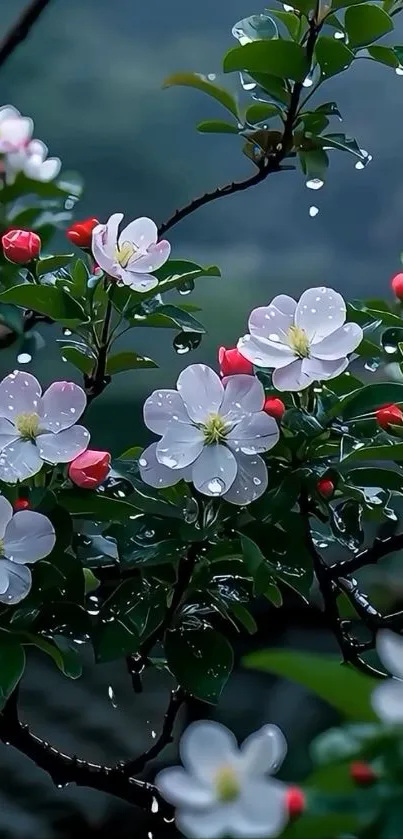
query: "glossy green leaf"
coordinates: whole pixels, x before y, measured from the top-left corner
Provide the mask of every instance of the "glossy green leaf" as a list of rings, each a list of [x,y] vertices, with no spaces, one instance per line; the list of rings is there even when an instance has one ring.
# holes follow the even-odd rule
[[[341,72],[345,69],[349,67],[354,57],[354,53],[340,41],[328,36],[320,36],[316,44],[315,51],[316,58],[321,68],[322,76],[329,77],[335,75]]]
[[[357,157],[361,160],[365,160],[365,155],[363,155],[355,139],[348,137],[342,133],[333,133],[331,134],[327,134],[320,137],[315,137],[316,141],[325,147],[335,148],[336,149],[347,152]]]
[[[163,305],[150,314],[146,315],[135,314],[130,319],[130,323],[134,326],[138,327],[171,328],[178,328],[185,332],[205,333],[205,328],[200,322],[189,313],[175,306],[167,305]]]
[[[87,319],[84,311],[80,304],[61,288],[49,285],[36,285],[27,283],[15,286],[4,291],[0,295],[0,301],[6,303],[10,303],[34,310],[64,324],[68,325],[75,321],[85,322]]]
[[[18,335],[22,335],[24,331],[24,323],[23,312],[18,308],[12,305],[0,303],[0,323],[3,324]]]
[[[246,111],[245,118],[248,123],[253,124],[281,115],[281,109],[277,106],[271,103],[265,103],[255,103],[249,106]]]
[[[76,648],[69,644],[68,639],[64,639],[59,636],[50,641],[43,637],[38,635],[31,635],[27,633],[27,643],[31,644],[44,652],[52,658],[58,668],[63,674],[72,679],[76,679],[80,677],[82,673],[82,665]]]
[[[376,467],[368,467],[370,468],[360,467],[362,468],[352,469],[345,475],[346,483],[361,487],[380,487],[390,491],[403,493],[403,471],[399,472],[391,469]]]
[[[298,40],[298,36],[300,31],[300,17],[296,14],[290,11],[286,12],[286,11],[271,10],[271,12],[286,28],[288,32],[294,40]]]
[[[372,59],[378,62],[393,68],[399,67],[399,61],[395,52],[393,48],[384,46],[377,45],[368,47],[368,52]]]
[[[342,398],[337,413],[339,413],[346,419],[350,419],[357,416],[373,412],[378,408],[391,403],[399,405],[403,405],[403,384],[389,382],[385,383],[377,383],[363,387],[353,392]]]
[[[69,265],[74,257],[74,253],[61,255],[49,256],[42,258],[37,262],[36,269],[37,276],[39,277],[45,274],[54,272]]]
[[[249,668],[285,677],[302,685],[328,703],[346,717],[363,721],[376,719],[376,715],[371,706],[371,694],[378,681],[356,671],[352,666],[341,663],[339,657],[322,655],[310,653],[300,650],[296,651],[286,650],[263,650],[244,657],[244,665]]]
[[[358,6],[350,6],[347,10],[345,16],[345,26],[351,47],[361,47],[372,43],[393,30],[393,23],[389,15],[377,5],[370,3],[365,3]]]
[[[107,497],[107,496],[84,490],[62,490],[58,496],[59,503],[73,515],[87,518],[92,516],[99,521],[124,521],[137,515],[139,509],[133,504],[123,500],[119,500]]]
[[[137,353],[130,351],[124,351],[108,357],[106,368],[106,374],[113,375],[117,373],[135,369],[142,369],[157,368],[158,366],[152,359],[138,355]]]
[[[69,362],[82,373],[89,375],[93,369],[96,360],[77,347],[71,346],[61,346],[61,352],[62,358],[66,359]]]
[[[403,443],[396,443],[388,445],[373,445],[369,446],[363,443],[361,448],[354,449],[344,458],[343,462],[354,460],[359,461],[375,460],[382,461],[393,461],[398,462],[403,461]]]
[[[216,100],[234,115],[238,119],[238,106],[236,101],[230,92],[211,81],[206,77],[200,74],[190,72],[188,73],[177,73],[170,76],[164,81],[163,87],[166,88],[174,86],[185,86],[194,88],[207,94]]]
[[[362,4],[367,3],[367,0],[332,0],[332,11],[335,11],[339,9],[347,8],[351,6],[357,6]]]
[[[139,636],[135,630],[134,626],[128,627],[124,621],[118,617],[110,623],[100,624],[93,633],[93,641],[96,658],[98,662],[107,662],[122,658],[138,651],[140,643]]]
[[[19,642],[16,637],[0,628],[0,709],[2,708],[21,678],[25,668],[25,655],[23,647]]]
[[[255,41],[242,46],[230,49],[224,57],[224,72],[231,72],[237,70],[249,71],[253,73],[266,73],[281,78],[286,78],[303,82],[309,70],[309,64],[307,60],[305,51],[300,45],[290,41],[277,39],[268,41]]]
[[[288,105],[290,101],[290,94],[283,79],[279,78],[274,75],[267,73],[253,72],[251,76],[258,85],[264,91],[272,98],[281,105]]]
[[[249,634],[253,634],[257,632],[258,628],[255,620],[249,610],[242,604],[235,600],[227,603],[227,605],[229,610],[240,624],[244,627]]]
[[[201,133],[211,133],[228,134],[232,134],[239,135],[239,130],[238,125],[233,123],[229,123],[222,120],[214,120],[212,119],[210,120],[203,121],[197,124],[197,130]]]
[[[233,665],[233,651],[231,646],[224,636],[211,627],[204,626],[202,630],[184,626],[176,630],[167,633],[165,644],[165,650],[169,667],[171,671],[185,690],[195,697],[213,704],[217,702],[226,683],[231,673]]]

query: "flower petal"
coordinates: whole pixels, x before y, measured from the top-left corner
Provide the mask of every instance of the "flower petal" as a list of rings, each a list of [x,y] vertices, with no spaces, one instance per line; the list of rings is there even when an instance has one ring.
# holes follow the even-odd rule
[[[186,411],[181,397],[176,390],[171,390],[166,389],[154,391],[147,399],[143,409],[144,421],[147,427],[156,434],[163,435],[171,419],[177,418],[177,421],[189,423],[189,417]],[[0,435],[1,433],[1,424],[0,426]]]
[[[76,423],[84,411],[87,403],[87,398],[83,389],[76,384],[71,382],[59,381],[61,382],[54,382],[45,392],[40,402],[38,412],[41,419],[39,428],[56,433],[64,429],[70,428],[75,423]]]
[[[278,309],[281,312],[288,315],[294,319],[297,303],[295,299],[287,295],[281,294],[275,297],[271,302],[271,305]]]
[[[241,790],[241,795],[234,803],[231,815],[231,826],[230,835],[237,839],[267,839],[267,837],[276,837],[282,832],[288,821],[288,813],[286,801],[286,786],[278,781],[253,778],[245,780]]]
[[[181,834],[189,839],[217,839],[230,836],[228,811],[230,808],[218,803],[204,811],[194,809],[182,808],[176,812],[176,825]]]
[[[39,177],[37,179],[44,183],[47,183],[55,179],[59,173],[61,168],[61,160],[56,157],[52,157],[42,162],[38,173]]]
[[[158,773],[155,783],[162,795],[167,801],[175,806],[183,805],[194,808],[203,807],[213,804],[215,797],[213,787],[195,778],[181,767],[177,766],[164,769]]]
[[[0,416],[13,421],[16,416],[23,413],[33,413],[37,411],[40,397],[42,391],[39,383],[33,375],[22,371],[15,371],[4,378],[0,385]]]
[[[4,535],[6,528],[8,524],[12,518],[13,514],[13,508],[9,501],[3,496],[0,496],[0,540],[3,540]],[[1,561],[0,566],[1,568]]]
[[[36,446],[32,441],[19,439],[4,448],[0,454],[0,479],[7,483],[15,483],[26,479],[33,476],[39,472],[43,464]]]
[[[156,453],[157,443],[153,443],[143,451],[139,459],[139,468],[141,477],[144,482],[149,485],[158,488],[162,488],[175,485],[182,479],[185,479],[186,470],[169,468],[159,463],[156,457]]]
[[[242,763],[248,776],[255,775],[263,775],[267,773],[273,773],[277,771],[281,765],[287,752],[287,742],[281,729],[277,725],[267,724],[244,740],[241,746]]]
[[[115,249],[117,244],[118,232],[119,226],[123,218],[123,213],[115,213],[109,219],[106,225],[97,225],[92,232],[92,250],[96,263],[104,270],[110,274],[114,264]],[[116,277],[116,273],[111,275]]]
[[[347,367],[349,363],[348,357],[332,360],[322,360],[314,358],[307,358],[302,360],[302,373],[308,377],[310,381],[319,381],[331,379],[341,374]]]
[[[0,416],[0,451],[6,446],[18,439],[19,435],[18,431],[12,423],[6,419]]]
[[[403,683],[399,680],[389,679],[376,686],[371,696],[371,703],[374,710],[380,719],[384,722],[390,724],[399,724],[403,723]]]
[[[318,287],[307,290],[303,293],[297,305],[295,316],[295,324],[300,328],[304,329],[310,341],[316,343],[329,335],[345,323],[346,315],[346,306],[343,297],[337,292],[332,289],[324,287]]]
[[[363,338],[363,330],[357,323],[347,323],[319,342],[316,343],[311,346],[311,353],[316,358],[330,360],[335,360],[346,356],[358,347]]]
[[[215,773],[223,764],[231,764],[238,759],[238,748],[236,738],[228,728],[215,721],[197,721],[190,724],[181,737],[179,750],[181,759],[185,767],[190,773],[203,782],[211,783]]]
[[[257,366],[268,368],[281,368],[291,363],[296,356],[293,350],[288,346],[284,344],[276,344],[254,336],[246,335],[239,339],[237,346],[240,353],[247,359]]]
[[[228,492],[223,496],[225,500],[231,503],[243,506],[251,503],[262,495],[266,489],[268,484],[268,476],[266,464],[260,456],[249,456],[237,451],[236,458],[238,468],[236,477]]]
[[[3,557],[1,557],[0,566],[0,595],[5,594],[9,585],[9,577],[8,568],[5,561]],[[2,602],[1,599],[0,597],[0,602]]]
[[[299,391],[309,386],[313,380],[310,376],[303,372],[301,359],[297,359],[283,368],[278,368],[273,372],[272,381],[275,388],[280,391]]]
[[[171,250],[171,244],[166,240],[161,240],[160,242],[150,245],[147,249],[147,253],[135,255],[129,259],[128,270],[140,273],[158,270],[169,258]]]
[[[147,249],[150,245],[157,243],[158,239],[158,229],[154,221],[147,217],[141,217],[129,223],[121,232],[119,238],[119,247],[126,242],[129,242],[139,249],[143,250]]]
[[[216,443],[211,445],[205,446],[202,452],[193,465],[192,474],[192,480],[196,488],[202,493],[206,495],[216,497],[221,496],[229,490],[235,479],[237,472],[237,463],[234,455],[229,448],[220,444]]]
[[[53,549],[56,539],[54,527],[48,518],[43,514],[30,510],[24,510],[15,513],[7,526],[4,538],[4,551],[7,558],[11,561],[22,564],[33,563],[49,555]]]
[[[158,285],[158,279],[152,275],[144,273],[137,273],[133,271],[126,270],[119,267],[119,269],[112,275],[117,277],[123,284],[140,293],[145,293]]]
[[[204,442],[204,436],[201,430],[193,425],[171,419],[161,440],[157,443],[156,452],[156,456],[159,463],[171,469],[181,469],[193,463],[203,450]]]
[[[203,364],[192,364],[179,374],[177,384],[177,388],[182,398],[189,415],[194,422],[203,422],[209,414],[218,412],[223,401],[224,389],[222,384],[217,374],[210,368]]]
[[[383,665],[391,674],[400,679],[403,679],[403,637],[387,629],[378,631],[376,638],[376,651]]]
[[[23,565],[15,564],[7,559],[2,559],[1,563],[3,567],[2,572],[8,574],[8,585],[6,591],[0,594],[0,601],[8,605],[12,605],[18,603],[28,595],[32,585],[32,577],[30,569]]]
[[[5,105],[0,107],[0,123],[7,119],[13,118],[17,118],[21,116],[20,112],[12,105]]]
[[[226,438],[227,445],[237,452],[238,450],[247,455],[254,455],[260,452],[265,452],[272,448],[278,441],[279,437],[279,428],[274,418],[261,411],[245,416],[229,433]]]
[[[260,381],[256,378],[250,375],[240,374],[229,376],[225,385],[224,397],[220,409],[221,416],[226,420],[232,422],[240,419],[248,413],[253,413],[262,410],[265,398],[264,389]]]
[[[289,329],[294,323],[294,313],[280,311],[275,305],[271,304],[269,306],[263,307],[259,307],[253,310],[248,321],[249,332],[254,336],[275,343],[287,343],[287,334]]]
[[[41,458],[46,461],[53,464],[62,463],[69,463],[86,449],[89,443],[90,437],[88,430],[83,427],[78,425],[63,430],[57,434],[52,433],[40,434],[36,439],[39,453]]]

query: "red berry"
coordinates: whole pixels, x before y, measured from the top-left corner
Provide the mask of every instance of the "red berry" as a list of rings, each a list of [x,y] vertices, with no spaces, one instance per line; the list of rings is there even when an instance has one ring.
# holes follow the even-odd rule
[[[89,489],[99,486],[105,479],[110,471],[111,457],[110,452],[91,450],[90,449],[85,451],[71,462],[68,469],[68,474],[72,482],[76,485],[82,488]]]
[[[392,278],[391,282],[391,286],[393,291],[395,295],[399,300],[403,300],[403,273],[398,273]]]
[[[263,408],[263,411],[270,416],[274,417],[277,421],[281,421],[286,409],[284,404],[280,398],[274,397],[268,397],[265,401]]]
[[[19,498],[14,501],[13,508],[15,512],[28,509],[32,506],[31,505],[28,499],[20,498]]]
[[[224,377],[236,374],[242,374],[253,375],[253,367],[252,363],[242,356],[237,348],[226,349],[225,347],[220,347],[218,356],[220,368],[220,375]]]
[[[4,254],[9,261],[19,264],[28,264],[39,256],[41,248],[41,239],[35,232],[16,229],[12,229],[2,236],[2,245]]]
[[[92,231],[99,223],[98,219],[92,217],[85,220],[79,221],[76,222],[67,229],[66,234],[67,237],[72,243],[81,248],[90,248],[92,243]]]
[[[387,430],[390,424],[401,425],[403,422],[403,413],[399,407],[394,404],[389,404],[391,405],[386,405],[378,409],[375,413],[376,419],[380,427]]]
[[[288,812],[290,818],[295,818],[299,816],[304,812],[306,805],[306,800],[305,795],[302,789],[296,786],[290,786],[286,792],[286,804]]]
[[[317,483],[317,491],[322,497],[326,499],[330,499],[333,495],[335,489],[334,484],[331,480],[326,478],[321,478]]]
[[[370,785],[376,781],[377,777],[376,772],[372,769],[371,765],[364,761],[355,761],[350,764],[350,777],[359,785]]]

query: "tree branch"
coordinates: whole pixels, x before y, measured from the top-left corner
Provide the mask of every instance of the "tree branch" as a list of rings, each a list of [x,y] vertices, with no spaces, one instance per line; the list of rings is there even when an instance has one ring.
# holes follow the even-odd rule
[[[393,535],[384,539],[375,538],[373,545],[350,558],[327,566],[328,572],[331,579],[337,579],[353,573],[367,565],[376,564],[382,558],[390,553],[403,549],[403,533]]]
[[[140,773],[148,762],[156,758],[165,747],[167,745],[173,741],[173,730],[177,715],[186,697],[184,690],[180,686],[171,692],[170,699],[168,707],[164,717],[164,721],[161,733],[159,737],[156,741],[148,750],[138,757],[132,760],[125,762],[121,767],[121,771],[126,775],[132,776]]]
[[[8,59],[19,45],[19,44],[25,40],[42,13],[50,3],[50,0],[31,0],[15,23],[13,25],[0,44],[0,68],[5,64]]]

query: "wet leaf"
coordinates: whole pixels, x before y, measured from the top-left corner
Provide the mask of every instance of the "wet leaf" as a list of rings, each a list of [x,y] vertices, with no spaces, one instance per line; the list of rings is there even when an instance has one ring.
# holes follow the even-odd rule
[[[202,629],[192,628],[189,624],[178,629],[167,633],[165,644],[165,650],[169,667],[172,672],[185,690],[195,697],[209,703],[213,704],[217,702],[226,683],[231,673],[233,665],[233,651],[231,646],[224,636],[208,625],[204,625]]]
[[[304,49],[300,45],[290,41],[276,39],[268,41],[255,41],[242,46],[229,49],[224,58],[224,72],[231,72],[237,70],[255,73],[268,73],[276,77],[292,79],[296,81],[303,81],[308,73],[309,66]]]
[[[163,87],[166,88],[174,86],[185,86],[194,88],[203,92],[215,99],[235,116],[238,118],[238,108],[236,100],[228,90],[214,83],[201,74],[189,72],[190,73],[177,73],[170,76],[164,81]]]

